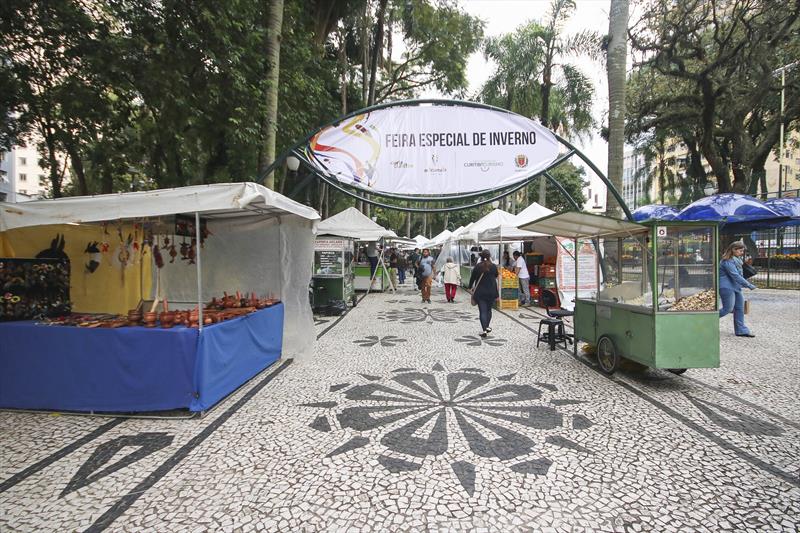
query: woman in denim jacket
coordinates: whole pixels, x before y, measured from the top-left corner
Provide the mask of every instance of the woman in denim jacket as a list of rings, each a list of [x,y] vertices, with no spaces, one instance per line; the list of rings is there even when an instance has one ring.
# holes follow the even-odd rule
[[[734,311],[734,329],[736,336],[745,337],[754,337],[744,323],[744,299],[742,293],[743,288],[753,289],[757,288],[742,276],[742,257],[745,251],[745,246],[740,240],[728,246],[722,256],[719,267],[719,291],[722,304],[719,314],[720,318]]]

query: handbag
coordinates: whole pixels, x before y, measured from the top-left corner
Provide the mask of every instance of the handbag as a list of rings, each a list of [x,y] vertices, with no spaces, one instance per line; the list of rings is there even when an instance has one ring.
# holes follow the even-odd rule
[[[474,296],[474,290],[473,292],[470,301],[472,306],[476,306],[477,305],[477,301]],[[485,273],[482,273],[479,278],[475,286],[476,291]]]
[[[748,279],[754,276],[758,273],[757,269],[751,265],[747,263],[743,263],[742,265],[743,275],[744,279]]]

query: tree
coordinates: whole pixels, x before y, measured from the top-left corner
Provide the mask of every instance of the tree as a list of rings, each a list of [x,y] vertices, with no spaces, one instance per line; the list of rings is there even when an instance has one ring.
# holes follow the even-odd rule
[[[259,174],[260,176],[275,159],[275,153],[277,130],[278,87],[280,67],[281,34],[282,30],[284,4],[283,0],[268,0],[267,18],[266,22],[265,55],[267,59],[266,81],[267,85],[265,94],[266,110],[263,127],[264,131],[264,146],[259,164]],[[264,185],[271,189],[275,189],[274,175],[271,173],[265,177]]]
[[[609,94],[608,180],[618,191],[622,191],[622,179],[624,156],[625,87],[626,77],[627,42],[626,38],[628,22],[628,0],[611,0],[611,7],[609,17],[609,37],[607,53],[607,66]],[[621,217],[620,209],[610,207],[616,204],[610,191],[607,194],[607,212],[613,216]]]
[[[799,26],[800,2],[787,3],[755,0],[718,0],[678,2],[651,0],[644,10],[644,15],[630,35],[633,50],[638,52],[634,75],[640,94],[633,96],[635,104],[629,114],[634,135],[656,130],[675,133],[708,162],[720,192],[746,192],[750,190],[753,177],[763,175],[764,164],[775,147],[782,122],[788,130],[800,117],[800,74],[787,72],[787,107],[782,118],[778,110],[779,81],[772,75],[775,70],[800,56]],[[696,190],[705,176],[692,176],[683,191]],[[693,172],[697,173],[697,165],[693,163]]]

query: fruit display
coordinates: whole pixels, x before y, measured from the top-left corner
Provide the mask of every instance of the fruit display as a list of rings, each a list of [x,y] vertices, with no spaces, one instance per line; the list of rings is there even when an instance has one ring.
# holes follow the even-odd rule
[[[517,280],[517,276],[514,271],[505,268],[501,268],[500,270],[501,278],[504,279],[510,279]]]
[[[716,302],[716,293],[712,290],[706,290],[696,294],[683,298],[667,310],[670,311],[711,311],[715,310]]]

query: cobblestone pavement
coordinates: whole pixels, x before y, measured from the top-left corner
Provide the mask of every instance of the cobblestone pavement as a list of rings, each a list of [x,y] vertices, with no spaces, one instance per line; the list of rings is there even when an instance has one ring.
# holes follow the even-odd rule
[[[792,291],[749,292],[753,309],[746,319],[756,339],[735,338],[729,316],[721,322],[722,367],[677,375],[627,366],[610,378],[599,373],[591,359],[535,346],[538,309],[495,312],[490,337],[478,338],[477,313],[461,290],[454,305],[435,291],[432,304],[423,304],[408,286],[395,294],[370,294],[344,317],[318,317],[316,357],[308,361],[283,361],[266,370],[200,420],[154,420],[0,413],[0,531],[460,531],[797,531],[800,526],[800,362],[800,296]]]

